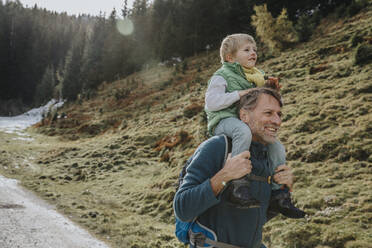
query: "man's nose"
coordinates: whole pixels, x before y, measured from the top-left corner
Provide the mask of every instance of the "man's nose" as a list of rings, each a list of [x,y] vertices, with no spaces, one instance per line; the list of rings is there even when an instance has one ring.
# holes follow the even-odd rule
[[[280,126],[282,121],[281,120],[281,116],[278,114],[274,114],[272,117],[271,121],[275,124],[279,126]]]

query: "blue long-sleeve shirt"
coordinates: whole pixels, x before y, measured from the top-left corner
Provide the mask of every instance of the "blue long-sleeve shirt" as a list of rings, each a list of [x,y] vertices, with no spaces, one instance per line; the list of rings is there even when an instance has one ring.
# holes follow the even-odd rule
[[[174,200],[174,210],[177,217],[183,221],[191,221],[197,217],[198,222],[212,230],[217,237],[218,241],[227,243],[243,247],[257,248],[261,247],[262,241],[262,228],[266,220],[266,214],[271,192],[271,187],[267,182],[252,181],[250,185],[251,195],[261,202],[261,208],[241,209],[237,208],[229,204],[227,200],[227,193],[222,193],[216,197],[212,190],[210,179],[223,167],[227,154],[227,143],[224,136],[215,136],[202,143],[195,152],[192,161],[187,168],[187,172],[183,182],[176,194]],[[267,152],[266,146],[253,141],[250,150],[251,154],[252,170],[253,174],[266,177],[270,175],[270,170],[268,165]]]

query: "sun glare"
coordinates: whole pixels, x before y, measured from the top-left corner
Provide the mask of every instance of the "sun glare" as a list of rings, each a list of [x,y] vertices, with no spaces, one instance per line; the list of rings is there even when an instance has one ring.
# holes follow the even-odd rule
[[[117,20],[116,24],[117,30],[118,30],[120,34],[125,35],[129,35],[133,33],[134,27],[133,23],[130,19],[126,18],[123,20],[121,19]]]

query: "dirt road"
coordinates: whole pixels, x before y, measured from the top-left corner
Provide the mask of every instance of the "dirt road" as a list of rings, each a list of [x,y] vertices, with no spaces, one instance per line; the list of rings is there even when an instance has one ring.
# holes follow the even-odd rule
[[[56,212],[54,208],[38,198],[34,194],[29,191],[24,189],[17,185],[17,181],[0,176],[0,247],[5,248],[98,248],[104,248],[109,247],[102,242],[95,239],[87,232],[78,227],[65,217]]]

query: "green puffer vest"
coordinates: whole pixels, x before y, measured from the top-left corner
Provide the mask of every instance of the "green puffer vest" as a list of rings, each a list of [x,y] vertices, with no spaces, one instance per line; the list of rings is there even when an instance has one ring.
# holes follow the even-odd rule
[[[227,84],[226,92],[231,92],[236,91],[243,90],[256,87],[255,83],[247,81],[244,71],[242,67],[239,63],[235,62],[235,63],[224,62],[221,68],[216,71],[212,76],[222,76],[226,80]],[[229,107],[218,111],[209,111],[205,109],[207,115],[208,125],[208,131],[211,136],[215,135],[214,134],[214,129],[220,121],[225,118],[232,117],[237,117],[237,102]],[[209,85],[211,80],[209,80],[208,85]]]

